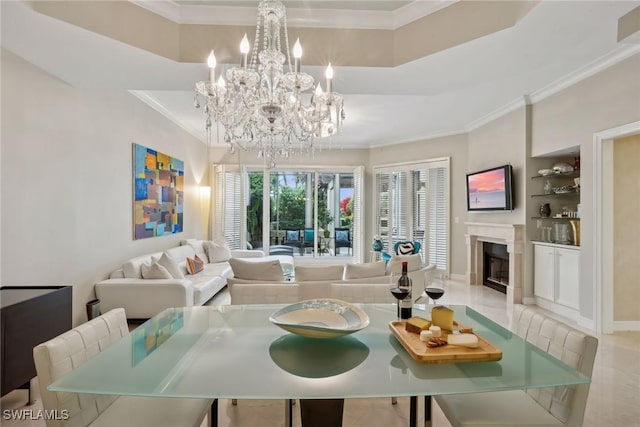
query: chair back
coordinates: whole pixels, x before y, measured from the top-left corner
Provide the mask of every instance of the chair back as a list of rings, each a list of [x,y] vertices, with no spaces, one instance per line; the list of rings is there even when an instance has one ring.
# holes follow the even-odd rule
[[[51,383],[80,366],[119,340],[129,332],[124,308],[116,308],[61,335],[35,347],[33,351],[35,365],[39,381],[39,385],[44,409],[48,411],[67,411],[69,418],[63,424],[77,426],[88,426],[107,408],[113,403],[117,396],[96,395],[54,392],[46,389]],[[63,425],[62,420],[52,420],[46,419],[47,427],[58,427]]]
[[[393,303],[395,300],[390,292],[390,285],[387,283],[369,284],[361,283],[355,283],[341,284],[334,283],[330,285],[330,290],[329,294],[331,298],[337,299],[352,303]]]
[[[231,305],[256,304],[263,304],[294,303],[300,301],[299,290],[299,285],[294,283],[265,283],[255,284],[256,283],[247,284],[237,283],[230,287]]]
[[[574,329],[563,323],[539,313],[522,305],[515,305],[513,313],[513,328],[514,332],[529,342],[587,376],[591,378],[598,342],[596,338]],[[568,426],[582,426],[590,384],[570,385],[538,389],[527,389],[527,393],[556,418]]]

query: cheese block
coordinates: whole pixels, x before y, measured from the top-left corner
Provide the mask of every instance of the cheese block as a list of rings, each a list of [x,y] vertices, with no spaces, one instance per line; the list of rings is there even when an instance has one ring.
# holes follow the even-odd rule
[[[428,320],[417,316],[415,316],[408,319],[405,324],[405,331],[420,334],[424,330],[428,329],[431,324]]]
[[[428,341],[433,338],[434,338],[434,335],[432,331],[430,330],[423,330],[420,334],[420,341],[424,341],[424,342]]]
[[[453,330],[454,324],[453,325],[454,315],[454,311],[447,307],[443,306],[437,306],[432,309],[431,316],[433,325],[439,326],[443,329],[449,330]]]
[[[433,337],[439,337],[442,335],[441,331],[441,327],[433,325],[429,327],[429,331],[430,331]]]
[[[466,347],[471,348],[477,348],[479,345],[478,337],[473,334],[464,333],[462,334],[451,334],[447,336],[448,344]]]

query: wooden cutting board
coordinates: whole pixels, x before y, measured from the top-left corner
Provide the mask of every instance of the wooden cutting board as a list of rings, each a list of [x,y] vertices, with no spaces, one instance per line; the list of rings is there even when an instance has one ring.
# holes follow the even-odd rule
[[[502,356],[502,351],[480,336],[476,334],[480,345],[476,348],[470,348],[448,344],[440,347],[432,348],[427,347],[426,342],[420,341],[419,334],[408,332],[405,329],[405,321],[390,321],[389,328],[409,354],[417,361],[423,363],[441,364],[471,362],[484,362],[501,360]],[[443,329],[442,335],[446,340],[447,331]]]

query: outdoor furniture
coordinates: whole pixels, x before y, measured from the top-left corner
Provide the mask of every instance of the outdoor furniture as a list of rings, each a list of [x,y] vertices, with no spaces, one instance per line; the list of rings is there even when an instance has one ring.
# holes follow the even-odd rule
[[[284,238],[283,245],[292,247],[297,248],[302,252],[301,241],[301,229],[286,229]]]
[[[303,236],[300,251],[301,255],[304,255],[305,251],[306,248],[309,247],[313,248],[314,246],[314,239],[315,233],[313,228],[305,228],[302,232]]]
[[[334,228],[334,242],[335,252],[336,256],[339,252],[339,249],[344,247],[349,249],[347,250],[350,255],[352,246],[352,241],[350,232],[350,228]]]
[[[191,307],[166,310],[155,318],[159,330],[167,324],[161,320],[174,315],[178,320],[172,334],[140,363],[132,366],[132,353],[146,338],[158,332],[147,323],[121,339],[119,343],[105,350],[101,357],[88,360],[82,370],[74,370],[59,378],[49,386],[50,391],[78,393],[100,393],[116,395],[139,395],[174,398],[199,397],[238,399],[298,399],[302,400],[410,396],[412,426],[417,424],[417,396],[529,389],[574,384],[587,384],[591,379],[467,306],[450,305],[455,312],[455,319],[502,350],[502,361],[485,363],[428,364],[416,362],[389,330],[389,322],[396,320],[396,304],[381,304],[358,304],[369,316],[370,324],[360,331],[341,339],[311,340],[288,333],[270,323],[268,317],[285,305],[255,305]],[[429,317],[419,306],[413,306],[414,315]]]

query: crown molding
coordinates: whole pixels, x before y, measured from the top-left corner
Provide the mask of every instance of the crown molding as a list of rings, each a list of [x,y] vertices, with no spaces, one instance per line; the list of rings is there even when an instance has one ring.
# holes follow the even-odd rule
[[[446,137],[466,134],[468,132],[463,129],[461,130],[453,130],[437,132],[430,133],[419,137],[413,138],[409,138],[397,141],[369,145],[370,149],[380,148],[402,144],[414,143],[423,141]]]
[[[201,142],[206,144],[206,137],[201,130],[193,127],[185,122],[168,110],[154,98],[143,91],[139,90],[129,90],[130,93],[149,106],[161,114]]]
[[[580,68],[568,74],[545,87],[531,93],[530,97],[531,103],[535,103],[555,94],[622,61],[640,52],[640,45],[624,45]]]
[[[503,116],[518,109],[530,104],[529,100],[527,96],[522,96],[508,103],[484,116],[469,123],[465,128],[464,132],[470,132]]]
[[[414,1],[394,11],[331,9],[315,9],[287,8],[287,25],[293,27],[394,30],[455,3],[460,0],[440,0],[427,2],[421,1]],[[258,0],[255,8],[247,7],[203,5],[180,5],[170,0],[128,0],[134,4],[179,24],[237,25],[242,26],[253,26],[256,22]]]

